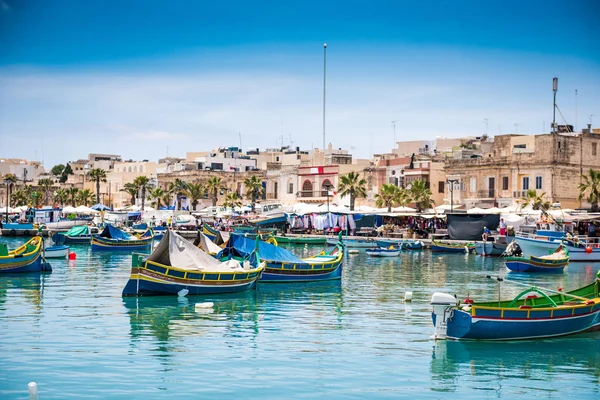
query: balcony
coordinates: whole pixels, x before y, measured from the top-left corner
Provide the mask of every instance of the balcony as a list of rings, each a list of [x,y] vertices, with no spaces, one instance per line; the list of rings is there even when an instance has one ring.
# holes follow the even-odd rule
[[[299,197],[306,198],[321,198],[325,201],[327,197],[327,192],[326,190],[308,191],[304,190],[299,192]],[[333,195],[329,195],[329,199],[333,198]]]
[[[527,190],[523,190],[519,191],[513,191],[513,198],[523,198],[527,196]]]
[[[478,190],[477,193],[477,197],[480,198],[495,198],[495,194],[496,194],[494,189],[486,189],[484,190]]]

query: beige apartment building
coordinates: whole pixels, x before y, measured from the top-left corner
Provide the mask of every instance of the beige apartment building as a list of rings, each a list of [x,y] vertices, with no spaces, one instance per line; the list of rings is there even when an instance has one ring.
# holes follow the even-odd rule
[[[519,135],[506,135],[496,136],[490,151],[479,158],[446,159],[445,171],[448,179],[454,181],[452,193],[446,191],[447,203],[453,194],[455,204],[465,204],[467,208],[476,207],[509,206],[520,200],[529,189],[535,189],[538,194],[545,193],[547,199],[553,203],[560,203],[563,208],[576,208],[589,206],[584,202],[577,201],[581,172],[586,173],[591,168],[600,169],[600,134],[588,133],[586,134],[547,134],[531,136]]]

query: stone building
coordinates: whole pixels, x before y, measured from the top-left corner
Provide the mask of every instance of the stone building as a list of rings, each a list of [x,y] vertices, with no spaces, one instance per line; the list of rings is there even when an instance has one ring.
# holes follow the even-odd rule
[[[445,169],[448,180],[455,180],[453,194],[455,204],[464,203],[468,208],[475,207],[509,206],[519,201],[529,189],[535,189],[538,194],[545,193],[548,200],[553,203],[560,203],[563,208],[578,208],[587,204],[578,200],[580,176],[591,168],[600,169],[600,134],[587,134],[547,134],[531,136],[519,135],[506,135],[496,136],[490,152],[475,158],[447,159]],[[449,202],[451,192],[447,189],[446,195]]]

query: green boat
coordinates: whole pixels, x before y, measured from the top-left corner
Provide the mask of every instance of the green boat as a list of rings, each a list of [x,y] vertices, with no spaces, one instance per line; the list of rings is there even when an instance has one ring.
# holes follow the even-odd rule
[[[277,243],[302,244],[306,244],[323,245],[327,242],[325,237],[317,237],[302,235],[291,235],[289,236],[275,235],[275,240],[276,238]]]

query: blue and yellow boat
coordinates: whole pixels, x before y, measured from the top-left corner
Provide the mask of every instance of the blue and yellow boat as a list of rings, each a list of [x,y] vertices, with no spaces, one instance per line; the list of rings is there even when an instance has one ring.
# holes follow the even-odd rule
[[[91,240],[92,250],[107,250],[111,251],[116,250],[143,250],[148,248],[151,244],[153,238],[151,229],[139,236],[131,235],[111,225],[107,225],[101,233],[93,236]]]
[[[340,242],[328,253],[323,252],[308,258],[299,258],[289,251],[280,247],[261,241],[258,245],[258,252],[261,259],[267,263],[259,282],[281,283],[296,282],[308,282],[341,279],[343,259],[343,247]],[[251,253],[255,247],[254,240],[236,234],[232,234],[225,248],[218,256],[222,259],[233,256],[244,257]]]
[[[535,256],[531,255],[528,257],[505,257],[505,264],[508,269],[515,272],[531,272],[554,273],[562,273],[565,267],[569,262],[570,257],[568,252],[562,244],[551,254],[544,256]]]
[[[188,294],[193,295],[230,293],[248,290],[255,288],[256,283],[264,269],[264,263],[261,263],[256,251],[251,252],[248,257],[241,259],[233,259],[222,262],[208,254],[173,231],[167,231],[159,244],[149,257],[134,253],[130,278],[123,291],[123,296],[162,295]]]
[[[46,263],[43,257],[43,238],[40,236],[35,236],[21,246],[9,252],[5,243],[0,244],[0,273],[13,273],[32,272],[51,271],[50,264]]]
[[[536,287],[529,288],[520,293],[513,300],[481,302],[476,302],[470,299],[461,305],[454,296],[444,293],[434,293],[431,300],[433,308],[432,316],[436,339],[475,340],[503,340],[534,339],[561,336],[582,332],[600,330],[600,270],[594,282],[581,288],[568,292],[555,291]]]
[[[439,242],[432,240],[431,245],[431,250],[434,252],[458,253],[463,253],[467,252],[467,253],[471,252],[475,250],[475,246],[471,243],[465,244],[453,244],[449,243]]]

